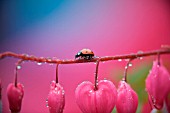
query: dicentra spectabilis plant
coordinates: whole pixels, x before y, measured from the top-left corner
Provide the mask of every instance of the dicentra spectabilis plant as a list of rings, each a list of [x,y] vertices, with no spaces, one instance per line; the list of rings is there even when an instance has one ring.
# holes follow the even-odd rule
[[[7,95],[9,103],[9,107],[11,111],[11,113],[19,113],[21,109],[22,100],[24,95],[23,85],[19,83],[17,83],[16,87],[14,83],[10,83],[8,86],[7,91]]]
[[[47,99],[46,103],[47,101],[47,106],[49,109],[50,113],[63,113],[63,111],[65,104],[65,93],[63,88],[60,84],[55,82],[56,81],[52,81],[50,87],[50,91],[48,95]]]
[[[111,81],[107,80],[102,80],[98,82],[98,73],[99,59],[96,63],[95,81],[95,82],[93,85],[91,82],[87,81],[82,82],[76,89],[75,93],[76,101],[76,102],[83,113],[111,113],[116,103],[117,97],[117,91],[115,86]]]
[[[138,97],[136,93],[131,87],[130,85],[123,80],[119,82],[118,91],[118,96],[117,100],[116,107],[118,113],[136,113],[137,108],[138,104]]]
[[[11,111],[11,113],[19,113],[21,109],[22,101],[24,94],[23,86],[22,84],[17,82],[18,74],[17,74],[19,69],[21,69],[20,63],[21,64],[23,60],[19,60],[16,65],[15,74],[15,79],[14,83],[10,83],[7,88],[7,95],[9,103],[9,107]]]
[[[90,83],[92,82],[86,81],[82,82],[76,89],[75,93],[76,101],[76,102],[83,113],[111,113],[116,103],[117,96],[117,92],[116,88],[112,82],[108,80],[102,80],[98,82],[98,87],[99,88],[95,89],[94,84]]]
[[[163,105],[164,102],[166,97],[167,97],[168,93],[170,90],[170,75],[166,68],[163,66],[162,62],[160,62],[157,60],[153,62],[153,64],[152,69],[151,69],[149,74],[146,80],[146,89],[148,93],[150,104],[151,102],[152,107],[154,107],[159,110],[162,109]]]
[[[136,93],[127,82],[127,71],[129,66],[131,66],[130,62],[134,59],[129,59],[129,60],[126,67],[125,68],[124,76],[122,81],[119,82],[118,87],[118,95],[117,99],[116,108],[118,113],[135,113],[137,109],[138,105],[138,97]]]
[[[21,68],[20,64],[23,61],[29,61],[36,62],[38,65],[44,63],[57,64],[56,71],[56,81],[52,81],[50,85],[50,90],[46,102],[50,113],[63,113],[65,105],[65,93],[63,87],[59,84],[58,79],[58,64],[64,64],[85,63],[96,62],[95,80],[94,84],[88,81],[85,81],[78,85],[75,91],[75,98],[76,102],[80,109],[84,113],[111,113],[116,105],[117,113],[134,113],[137,111],[138,103],[138,97],[135,91],[131,87],[128,83],[126,79],[128,66],[130,66],[130,62],[135,59],[140,59],[143,57],[154,55],[158,55],[158,58],[162,54],[170,54],[170,46],[163,46],[162,49],[145,52],[140,52],[131,54],[111,56],[97,57],[92,50],[88,49],[83,49],[75,55],[75,59],[65,60],[57,59],[56,57],[52,58],[38,57],[31,55],[21,54],[17,54],[12,52],[8,52],[0,53],[0,59],[4,58],[8,56],[13,57],[20,59],[17,63],[16,68],[15,78],[15,82],[8,85],[7,91],[7,95],[9,103],[9,107],[12,113],[19,113],[21,110],[22,101],[24,94],[23,85],[17,82],[17,70]],[[170,100],[168,94],[170,91],[170,76],[168,72],[164,66],[155,60],[153,66],[146,80],[146,89],[148,93],[149,97],[149,102],[152,108],[160,109],[163,107],[163,103],[165,103],[167,109],[170,113]],[[116,60],[121,61],[124,59],[129,61],[125,68],[125,72],[123,80],[119,82],[118,89],[116,89],[115,85],[110,81],[105,79],[98,82],[98,70],[99,62],[102,62]],[[152,110],[143,108],[142,112],[149,112]],[[1,92],[1,80],[0,82],[0,94]]]

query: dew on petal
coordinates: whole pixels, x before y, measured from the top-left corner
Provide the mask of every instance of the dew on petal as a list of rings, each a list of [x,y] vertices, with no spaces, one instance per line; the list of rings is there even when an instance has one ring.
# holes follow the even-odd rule
[[[92,90],[88,91],[91,93],[92,93]]]
[[[157,64],[157,68],[161,67],[159,66],[161,65]]]

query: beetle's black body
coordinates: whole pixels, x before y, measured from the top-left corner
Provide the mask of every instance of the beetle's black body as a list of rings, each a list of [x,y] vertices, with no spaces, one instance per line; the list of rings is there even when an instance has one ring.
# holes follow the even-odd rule
[[[89,49],[83,49],[75,55],[75,60],[77,58],[81,58],[85,59],[90,60],[94,57],[94,55],[93,51],[92,51]]]

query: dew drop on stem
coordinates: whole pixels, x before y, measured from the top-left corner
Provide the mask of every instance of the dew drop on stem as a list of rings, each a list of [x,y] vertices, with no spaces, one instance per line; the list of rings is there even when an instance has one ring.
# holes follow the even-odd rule
[[[127,65],[131,67],[132,65],[132,63],[130,63]]]
[[[125,69],[129,68],[127,67],[129,66],[125,66]]]
[[[121,60],[123,59],[118,59],[119,62],[123,61]]]
[[[42,63],[40,62],[38,62],[37,65],[42,65]]]
[[[17,68],[18,70],[21,69],[21,65],[17,65]]]

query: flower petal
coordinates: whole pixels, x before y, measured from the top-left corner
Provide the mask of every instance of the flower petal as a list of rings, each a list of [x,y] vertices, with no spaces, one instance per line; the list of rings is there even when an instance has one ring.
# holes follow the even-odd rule
[[[16,88],[15,85],[12,83],[10,84],[9,84],[7,89],[7,93],[9,104],[9,105],[11,112],[20,112],[21,108],[22,100],[24,93],[23,89],[23,85],[19,83],[18,83]]]
[[[116,107],[118,113],[135,113],[137,109],[138,103],[138,97],[136,93],[130,86],[131,85],[128,85],[125,81],[121,81],[119,82],[118,91],[118,96],[117,100]]]
[[[91,82],[87,81],[80,84],[76,89],[75,93],[76,101],[79,107],[83,113],[111,113],[116,103],[117,93],[116,89],[114,85],[111,81],[105,80],[101,80],[98,84],[98,89],[96,90],[94,90],[94,86]]]
[[[146,80],[146,89],[148,93],[150,102],[155,108],[160,110],[161,109],[162,109],[165,98],[167,96],[168,92],[170,89],[170,75],[166,69],[162,64],[161,62],[161,65],[158,65],[158,61],[154,61],[153,64],[153,66]]]
[[[56,81],[52,81],[50,88],[51,88],[49,93],[48,95],[47,102],[48,106],[46,106],[50,108],[49,109],[50,113],[62,113],[65,105],[65,93],[63,88],[60,84],[55,82]]]

